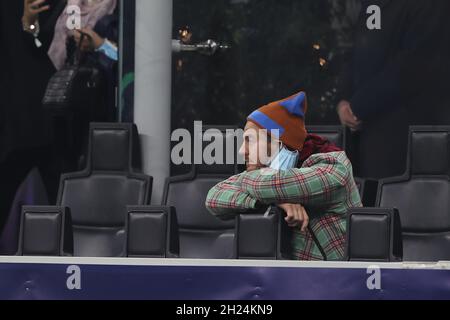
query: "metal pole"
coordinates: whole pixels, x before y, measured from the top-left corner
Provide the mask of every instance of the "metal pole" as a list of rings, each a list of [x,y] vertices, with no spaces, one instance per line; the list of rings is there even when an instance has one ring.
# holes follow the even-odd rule
[[[152,204],[160,204],[165,180],[170,174],[170,165],[171,79],[172,25],[172,12],[173,4],[172,0],[136,0],[136,31],[135,74],[135,95],[134,120],[138,127],[141,139],[143,158],[143,168],[145,173],[153,176],[154,180],[152,199]]]

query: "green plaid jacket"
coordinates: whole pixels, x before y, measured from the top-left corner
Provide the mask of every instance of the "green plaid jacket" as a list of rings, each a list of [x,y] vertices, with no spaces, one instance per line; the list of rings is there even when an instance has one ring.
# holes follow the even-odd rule
[[[207,195],[206,206],[209,212],[222,219],[232,218],[237,214],[256,208],[258,202],[267,205],[290,203],[298,203],[304,206],[310,218],[310,229],[302,233],[299,228],[293,228],[292,249],[292,259],[299,260],[323,260],[322,251],[326,256],[326,260],[341,260],[344,255],[344,250],[346,227],[346,213],[349,207],[361,207],[362,205],[359,193],[353,177],[353,169],[344,151],[323,154],[314,154],[304,162],[301,168],[280,171],[271,169],[265,169],[249,172],[245,172],[230,178],[214,186]]]

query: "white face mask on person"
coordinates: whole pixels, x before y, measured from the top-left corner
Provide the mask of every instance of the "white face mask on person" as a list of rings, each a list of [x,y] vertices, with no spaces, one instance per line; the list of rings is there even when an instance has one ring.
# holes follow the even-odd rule
[[[299,156],[299,152],[297,151],[292,151],[288,150],[285,146],[281,146],[280,150],[270,163],[269,167],[272,169],[279,170],[287,170],[296,167],[298,162]]]

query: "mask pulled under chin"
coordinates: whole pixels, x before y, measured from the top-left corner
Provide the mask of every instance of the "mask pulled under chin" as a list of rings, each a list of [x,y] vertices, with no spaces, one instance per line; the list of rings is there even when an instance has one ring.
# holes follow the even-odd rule
[[[269,167],[272,169],[279,170],[287,170],[296,167],[298,162],[299,156],[299,152],[297,151],[291,151],[286,148],[287,147],[282,146],[277,154],[270,163]]]

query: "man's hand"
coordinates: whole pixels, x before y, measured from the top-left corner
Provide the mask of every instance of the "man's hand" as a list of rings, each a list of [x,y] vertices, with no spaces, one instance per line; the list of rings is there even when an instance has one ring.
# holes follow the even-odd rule
[[[303,206],[299,204],[279,204],[281,205],[277,205],[286,212],[286,216],[285,221],[288,223],[289,227],[297,227],[301,224],[301,232],[305,232],[308,226],[309,222],[309,218]]]
[[[86,28],[82,28],[84,29],[76,30],[74,32],[74,38],[77,45],[78,46],[80,42],[81,38],[81,35],[83,34],[86,36],[83,38],[83,42],[81,45],[81,50],[86,52],[91,51],[93,51],[97,49],[103,44],[105,40],[101,37],[94,31],[92,29]]]
[[[24,0],[24,14],[23,12],[22,22],[28,26],[34,24],[35,24],[38,19],[39,13],[46,11],[50,9],[50,6],[45,4],[47,0]]]
[[[358,120],[358,118],[353,114],[350,103],[348,101],[344,100],[338,104],[337,111],[342,125],[349,127],[352,131],[356,131],[360,130],[360,129],[362,122]]]

